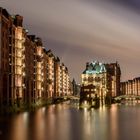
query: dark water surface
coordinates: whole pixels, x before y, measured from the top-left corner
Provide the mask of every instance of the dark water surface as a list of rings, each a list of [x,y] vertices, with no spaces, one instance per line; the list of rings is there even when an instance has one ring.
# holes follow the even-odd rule
[[[98,109],[86,110],[80,110],[67,104],[60,104],[56,105],[52,105],[48,107],[44,107],[39,109],[34,112],[26,112],[13,115],[8,115],[0,118],[0,140],[140,140],[140,105],[131,106],[121,105],[113,105],[110,107],[102,107]]]

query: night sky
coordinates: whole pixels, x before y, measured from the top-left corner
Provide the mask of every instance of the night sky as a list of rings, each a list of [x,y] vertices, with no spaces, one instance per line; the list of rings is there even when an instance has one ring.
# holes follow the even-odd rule
[[[122,73],[122,80],[132,79],[132,78],[140,76],[140,9],[140,0],[0,0],[0,6],[7,9],[10,14],[21,14],[24,18],[24,27],[29,30],[29,34],[35,34],[43,39],[44,45],[47,49],[51,49],[55,55],[60,57],[61,61],[65,63],[69,70],[70,76],[72,80],[73,76],[80,83],[80,76],[85,68],[86,62],[98,60],[107,63],[114,62],[118,61],[121,67]]]

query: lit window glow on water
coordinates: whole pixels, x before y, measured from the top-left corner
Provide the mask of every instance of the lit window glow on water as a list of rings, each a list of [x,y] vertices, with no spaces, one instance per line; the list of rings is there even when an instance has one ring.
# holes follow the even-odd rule
[[[113,105],[109,107],[104,106],[98,109],[91,109],[89,110],[85,108],[81,110],[71,106],[67,104],[59,104],[57,105],[52,105],[48,107],[43,107],[39,109],[34,112],[26,112],[12,115],[8,115],[0,118],[0,140],[57,140],[92,140],[90,139],[97,140],[139,140],[140,138],[139,132],[140,128],[140,105],[134,105],[136,106],[128,105]]]

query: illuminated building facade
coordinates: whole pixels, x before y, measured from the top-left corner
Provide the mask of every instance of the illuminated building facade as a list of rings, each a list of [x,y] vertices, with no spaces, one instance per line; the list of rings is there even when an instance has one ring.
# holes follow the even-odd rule
[[[134,80],[130,80],[123,82],[121,82],[121,94],[124,95],[133,95],[140,96],[140,77],[136,78],[132,79]]]
[[[17,27],[15,29],[15,43],[14,50],[12,54],[14,57],[15,62],[14,63],[14,72],[13,70],[14,75],[13,78],[14,76],[13,82],[12,80],[14,87],[14,98],[15,102],[17,105],[18,106],[24,102],[25,92],[25,44],[24,46],[25,39],[25,35],[24,30],[22,26],[22,19],[19,15],[16,20],[17,20]],[[19,20],[19,24],[18,22]]]
[[[120,84],[121,74],[121,70],[119,65],[117,61],[116,63],[105,64],[106,66],[109,77],[111,84],[110,82],[111,86],[111,96],[114,97],[119,96],[121,94],[120,91]]]
[[[28,35],[28,31],[24,29],[22,24],[23,20],[23,17],[18,15],[12,16],[4,9],[0,7],[0,107],[5,107],[3,108],[10,107],[19,107],[23,108],[29,106],[34,106],[43,104],[46,101],[51,98],[52,99],[57,96],[69,94],[70,88],[70,84],[69,86],[70,80],[68,70],[64,65],[65,64],[61,65],[59,58],[54,56],[54,55],[50,50],[46,50],[43,45],[42,40],[34,35]]]
[[[86,64],[86,68],[82,74],[81,92],[80,96],[81,100],[89,100],[97,98],[104,104],[104,103],[106,100],[107,99],[111,99],[111,98],[116,96],[120,94],[120,90],[119,92],[120,86],[120,78],[121,74],[119,65],[116,61],[116,63],[106,64],[100,63],[96,61],[94,62],[88,63]]]
[[[25,41],[25,34],[24,30],[22,26],[22,22],[23,18],[22,17],[18,15],[14,16],[10,16],[8,12],[5,9],[1,8],[0,9],[0,41],[1,39],[0,44],[1,48],[0,53],[0,78],[0,103],[1,107],[3,104],[6,108],[6,106],[19,105],[24,99],[25,90],[24,77],[25,72],[24,69],[25,65],[24,61],[25,57],[24,53],[25,49],[24,43]]]
[[[81,94],[81,98],[85,98],[84,99],[88,100],[88,98],[93,98],[98,97],[100,100],[105,101],[105,98],[108,93],[109,95],[109,89],[107,79],[108,79],[107,70],[105,66],[106,65],[98,62],[91,62],[93,63],[88,63],[86,64],[86,68],[84,72],[82,74],[82,81]]]
[[[69,76],[67,67],[62,63],[60,67],[61,72],[60,73],[60,80],[61,84],[60,82],[61,88],[60,86],[61,91],[60,89],[60,94],[61,96],[65,96],[71,94],[70,89],[71,85],[70,87],[70,77]]]
[[[43,50],[43,46],[42,42],[40,38],[36,38],[35,41],[36,42],[35,53],[36,54],[35,57],[35,64],[34,68],[35,72],[35,82],[36,80],[35,85],[35,99],[37,99],[37,101],[35,102],[41,101],[42,95],[43,97],[43,93],[44,87],[43,89],[44,78],[43,67],[44,69],[43,60],[44,62],[43,57],[43,53],[44,55]]]
[[[48,74],[47,79],[47,86],[48,98],[50,98],[54,97],[54,61],[55,57],[50,49],[49,51],[48,49],[47,54],[47,65],[48,63],[47,72],[47,76]]]
[[[25,88],[26,86],[25,95],[25,103],[29,105],[30,106],[31,106],[33,102],[34,104],[36,100],[35,91],[35,62],[36,64],[35,59],[35,52],[36,48],[35,50],[36,45],[35,40],[35,36],[33,35],[28,35],[26,36],[25,45]]]
[[[67,67],[66,76],[66,95],[68,96],[72,94],[71,83],[70,77],[69,74],[68,69]]]
[[[66,75],[65,81],[66,79],[65,83],[65,87],[66,85],[65,90],[65,95],[68,96],[66,95],[71,95],[72,94],[71,91],[70,87],[71,88],[70,82],[71,84],[70,77],[68,72],[68,68],[66,66],[65,75],[66,73],[65,77]]]

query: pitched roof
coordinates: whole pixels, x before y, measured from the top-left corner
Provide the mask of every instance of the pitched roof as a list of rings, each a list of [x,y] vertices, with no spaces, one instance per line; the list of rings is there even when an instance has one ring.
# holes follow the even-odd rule
[[[84,74],[97,74],[106,72],[106,69],[105,64],[97,62],[98,61],[93,61],[95,62],[91,62],[90,65],[89,63],[83,73]]]

